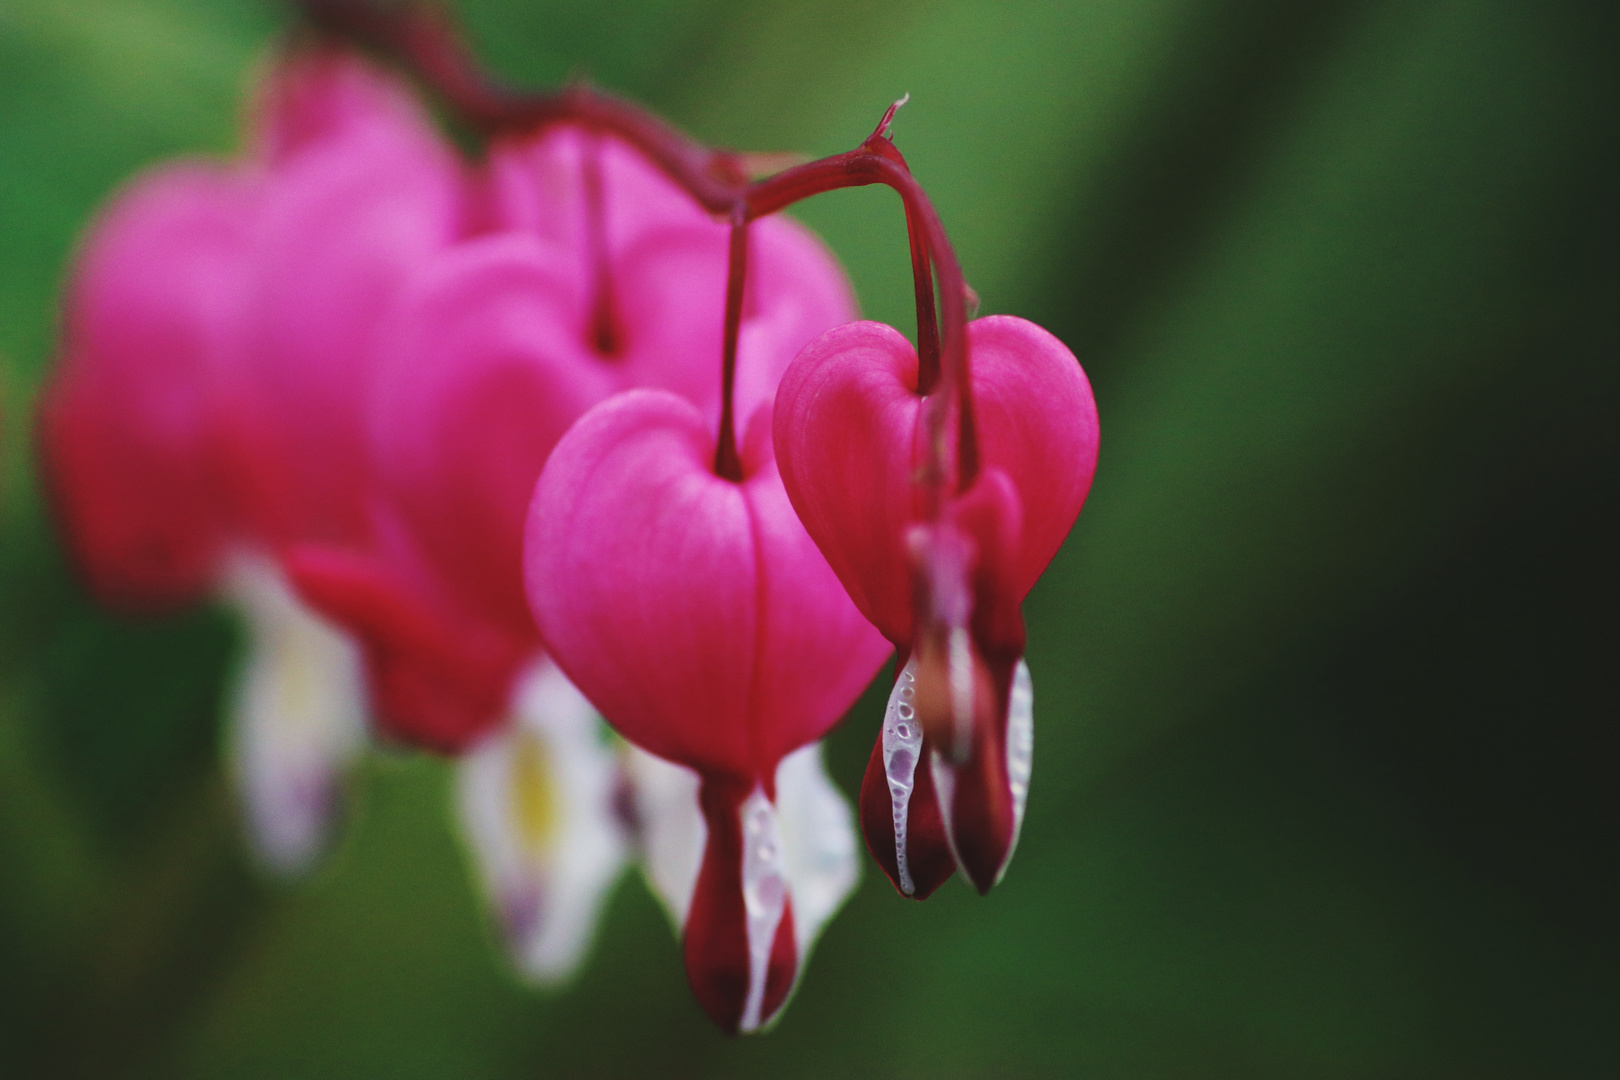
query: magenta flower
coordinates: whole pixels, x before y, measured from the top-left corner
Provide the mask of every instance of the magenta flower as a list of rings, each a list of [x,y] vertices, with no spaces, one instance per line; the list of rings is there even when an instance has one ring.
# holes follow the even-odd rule
[[[376,482],[370,505],[376,526],[364,544],[301,544],[289,561],[303,595],[366,642],[381,726],[396,739],[454,754],[503,721],[513,679],[541,648],[520,578],[523,526],[536,479],[558,438],[591,406],[622,389],[650,385],[679,393],[717,423],[720,410],[719,364],[727,266],[727,232],[624,144],[562,127],[539,139],[498,146],[486,177],[492,195],[482,233],[422,259],[413,279],[374,334],[376,365],[363,429]],[[789,220],[776,219],[757,229],[752,308],[741,323],[738,399],[750,409],[769,394],[800,346],[854,313],[849,288],[836,264],[813,236]]]
[[[365,528],[354,386],[362,378],[367,316],[428,246],[443,242],[455,225],[456,165],[435,145],[422,113],[398,87],[342,52],[308,48],[288,53],[269,71],[258,98],[250,153],[235,163],[185,163],[154,171],[120,195],[87,237],[69,283],[61,358],[40,406],[39,439],[51,498],[80,572],[98,600],[129,610],[169,609],[214,593],[238,607],[249,627],[248,654],[234,698],[231,745],[257,850],[268,864],[286,870],[305,868],[324,844],[342,773],[361,745],[363,724],[357,655],[341,634],[290,596],[274,557],[284,545],[311,537],[352,536]],[[312,234],[337,247],[330,252],[309,247]]]
[[[1032,752],[1032,696],[1019,606],[1070,530],[1089,489],[1096,463],[1098,428],[1090,387],[1072,355],[1056,338],[1021,318],[995,316],[968,323],[973,433],[979,471],[931,514],[922,484],[930,458],[916,352],[900,333],[879,323],[857,323],[831,330],[805,349],[785,376],[778,397],[775,440],[784,482],[800,517],[863,614],[899,649],[901,667],[863,785],[861,815],[868,846],[902,894],[924,897],[950,875],[954,862],[982,892],[998,880],[1012,854],[1022,820]]]
[[[898,102],[855,151],[801,164],[701,147],[635,107],[584,87],[528,98],[491,83],[428,10],[353,0],[305,0],[326,33],[359,37],[404,63],[485,143],[479,165],[466,165],[400,87],[333,46],[305,44],[279,58],[256,105],[250,152],[237,163],[181,165],[152,175],[121,198],[88,240],[70,289],[63,361],[40,410],[51,493],[87,582],[106,602],[142,610],[220,595],[242,611],[251,632],[229,740],[259,851],[273,866],[303,868],[324,843],[345,766],[363,748],[362,697],[369,698],[374,730],[396,741],[458,757],[458,805],[471,857],[523,975],[552,982],[576,968],[607,890],[638,848],[650,883],[680,925],[687,974],[701,1005],[726,1032],[757,1031],[778,1016],[822,927],[857,878],[851,808],[825,774],[818,745],[895,646],[901,663],[861,794],[866,842],[902,893],[923,898],[958,867],[983,891],[1004,872],[1021,828],[1034,739],[1021,603],[1079,514],[1095,467],[1098,428],[1089,386],[1067,349],[1036,326],[1007,316],[967,323],[964,281],[942,224],[887,134]],[[905,205],[917,299],[919,354],[892,328],[857,322],[848,283],[820,242],[777,212],[821,191],[887,184]],[[610,743],[603,717],[632,745]]]
[[[587,759],[570,751],[593,723],[536,714],[522,673],[545,669],[540,635],[523,594],[521,548],[525,518],[541,468],[566,430],[591,406],[624,388],[653,385],[680,394],[714,426],[721,412],[720,358],[728,256],[728,234],[624,143],[565,126],[537,138],[503,141],[492,150],[477,234],[426,257],[377,330],[365,430],[374,480],[371,510],[375,525],[365,544],[300,544],[287,561],[302,594],[364,642],[380,726],[395,739],[467,757],[464,820],[496,908],[525,970],[543,980],[564,972],[581,947],[541,914],[570,892],[568,873],[538,857],[542,849],[568,850],[566,837],[545,840],[532,823],[565,819],[517,810],[574,785],[566,769],[536,773],[537,746],[555,763]],[[739,399],[753,406],[769,394],[797,350],[817,334],[852,317],[853,303],[844,277],[820,243],[795,223],[779,218],[756,232],[752,306],[740,323]],[[587,763],[573,770],[580,778],[597,768]]]
[[[795,515],[780,482],[771,448],[768,403],[757,408],[742,444],[740,477],[718,475],[714,429],[691,403],[666,392],[640,390],[617,396],[588,413],[557,445],[536,489],[526,544],[527,585],[538,623],[561,667],[624,736],[650,753],[698,772],[708,841],[683,934],[688,976],[704,1009],[726,1031],[750,1031],[769,1021],[785,999],[800,966],[775,799],[778,765],[789,753],[824,736],[870,680],[888,647],[861,617]]]

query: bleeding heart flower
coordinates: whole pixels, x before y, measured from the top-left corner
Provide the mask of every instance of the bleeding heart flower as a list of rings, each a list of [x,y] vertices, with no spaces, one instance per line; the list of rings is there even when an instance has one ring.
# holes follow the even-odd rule
[[[251,638],[232,717],[231,744],[261,859],[276,869],[303,869],[325,842],[338,777],[360,748],[354,734],[356,658],[335,629],[300,607],[287,591],[273,556],[284,544],[365,529],[360,479],[365,467],[354,400],[370,312],[428,245],[444,240],[453,224],[458,169],[445,151],[434,148],[424,115],[398,86],[344,52],[314,48],[291,50],[272,64],[259,94],[251,154],[236,162],[184,164],[157,170],[120,195],[87,237],[69,284],[62,357],[41,405],[39,434],[48,487],[80,570],[99,600],[139,611],[179,606],[213,592],[242,611]]]
[[[621,389],[652,385],[682,393],[716,423],[720,410],[719,358],[727,265],[727,233],[624,144],[564,127],[533,141],[502,144],[489,167],[498,198],[486,233],[427,256],[376,332],[365,428],[374,483],[369,497],[373,529],[365,544],[299,546],[287,561],[305,598],[355,632],[366,643],[380,725],[394,738],[446,752],[460,752],[505,719],[512,681],[541,649],[520,579],[522,533],[535,481],[557,439],[589,407]],[[836,262],[810,233],[787,218],[761,222],[751,239],[755,270],[739,348],[738,399],[751,407],[768,395],[797,350],[817,334],[850,318],[855,305]],[[584,179],[594,161],[604,247],[592,247],[585,224],[590,208]],[[594,324],[606,288],[614,348],[604,352]]]
[[[380,728],[398,740],[487,763],[536,743],[523,733],[532,672],[548,667],[522,584],[521,537],[535,483],[553,446],[583,412],[618,390],[647,384],[681,392],[715,424],[720,414],[720,359],[729,235],[635,153],[619,142],[567,128],[495,146],[485,178],[496,197],[484,208],[480,234],[426,256],[376,332],[365,429],[371,465],[371,532],[365,544],[301,544],[285,560],[302,595],[364,642]],[[740,394],[749,403],[765,398],[800,347],[818,333],[851,317],[854,305],[841,271],[815,238],[790,220],[763,222],[753,235],[752,303],[741,323]],[[530,842],[509,827],[513,815],[494,809],[498,785],[464,798],[484,801],[486,813],[465,817],[486,883],[521,964],[531,975],[553,977],[585,946],[582,934],[557,938],[546,895],[592,891],[557,876],[571,871],[516,858]],[[492,785],[508,766],[485,764],[477,774]],[[539,875],[556,878],[544,891],[534,884]],[[612,329],[599,333],[604,312]]]
[[[775,787],[779,764],[789,753],[820,738],[853,702],[887,652],[881,637],[860,616],[794,514],[780,483],[771,449],[768,404],[758,408],[743,442],[739,480],[717,475],[715,430],[691,403],[666,392],[639,390],[616,396],[586,414],[557,445],[537,485],[525,542],[525,571],[537,623],[559,664],[621,734],[649,752],[698,772],[706,838],[702,863],[683,928],[688,975],[703,1008],[726,1031],[753,1031],[774,1017],[796,978],[801,959]]]
[[[838,327],[806,347],[784,377],[777,399],[775,441],[782,477],[795,509],[860,610],[900,650],[901,666],[862,790],[862,820],[868,846],[902,894],[924,897],[949,876],[954,861],[982,892],[997,881],[1011,855],[1021,823],[1032,749],[1031,684],[1023,659],[1024,633],[1019,605],[1069,532],[1089,489],[1097,456],[1097,419],[1090,387],[1071,353],[1051,334],[1022,319],[998,315],[968,323],[972,400],[980,471],[931,515],[925,488],[926,448],[916,353],[903,336],[888,326],[867,322]]]
[[[141,611],[169,609],[193,602],[218,584],[225,551],[237,531],[219,455],[218,370],[238,357],[247,304],[247,242],[257,192],[248,179],[225,167],[199,163],[167,167],[135,182],[104,211],[79,252],[67,288],[62,346],[52,381],[41,398],[37,433],[47,488],[75,563],[96,599],[118,609]]]

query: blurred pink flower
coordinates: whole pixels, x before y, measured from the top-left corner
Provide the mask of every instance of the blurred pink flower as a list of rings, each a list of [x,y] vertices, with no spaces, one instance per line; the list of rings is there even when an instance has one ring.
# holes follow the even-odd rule
[[[376,312],[414,263],[458,229],[459,168],[406,92],[345,53],[305,48],[280,56],[266,74],[256,102],[249,152],[238,162],[187,162],[154,170],[119,195],[86,237],[68,284],[61,356],[40,404],[39,439],[47,486],[76,565],[95,596],[111,606],[138,611],[167,609],[216,594],[238,608],[249,627],[248,653],[234,698],[231,745],[258,851],[268,864],[287,871],[305,868],[326,843],[343,772],[362,744],[363,720],[356,654],[337,630],[302,607],[288,592],[274,558],[285,545],[314,537],[357,537],[368,529],[363,500],[365,469],[357,400]]]
[[[485,220],[479,234],[420,260],[416,273],[379,328],[364,431],[376,484],[370,507],[376,527],[366,544],[301,544],[288,563],[305,598],[355,631],[366,645],[381,726],[397,739],[454,753],[501,723],[514,678],[541,648],[520,578],[522,532],[535,481],[555,442],[586,409],[619,390],[643,385],[673,390],[718,422],[727,233],[629,147],[564,126],[534,140],[501,143],[485,171]],[[815,238],[790,220],[773,218],[757,227],[751,307],[743,323],[737,400],[749,408],[765,398],[802,344],[853,315],[853,300],[839,267]],[[607,350],[597,332],[604,294],[611,328]],[[592,213],[600,215],[601,243],[590,239]],[[593,212],[587,181],[594,166],[598,188]]]

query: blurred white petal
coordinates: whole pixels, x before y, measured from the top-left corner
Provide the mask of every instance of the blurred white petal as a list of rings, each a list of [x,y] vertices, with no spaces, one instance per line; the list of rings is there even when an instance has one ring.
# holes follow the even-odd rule
[[[669,912],[678,932],[684,925],[696,883],[707,838],[707,827],[698,805],[699,777],[694,771],[627,745],[622,760],[631,788],[638,831],[642,868],[650,887]]]
[[[343,632],[298,602],[272,560],[245,555],[233,559],[225,575],[224,596],[244,616],[248,650],[233,693],[229,746],[253,850],[263,864],[275,872],[294,876],[309,871],[328,846],[342,810],[347,773],[366,745],[364,673],[359,649]]]
[[[625,860],[626,844],[615,805],[617,776],[613,751],[605,741],[605,730],[593,708],[548,658],[540,660],[517,680],[511,704],[511,720],[464,755],[458,770],[458,803],[462,831],[521,974],[538,983],[555,983],[571,974],[588,948],[600,909]]]

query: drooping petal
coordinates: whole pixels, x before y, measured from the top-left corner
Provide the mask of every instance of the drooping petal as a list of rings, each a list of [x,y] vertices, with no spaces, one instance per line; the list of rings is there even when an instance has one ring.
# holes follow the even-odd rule
[[[238,783],[253,851],[268,869],[288,876],[308,872],[331,844],[335,824],[341,819],[347,775],[365,746],[365,691],[359,650],[345,634],[298,602],[274,564],[261,556],[234,557],[225,578],[224,593],[246,622],[247,652],[233,695],[229,740],[231,764]]]
[[[714,437],[691,404],[664,392],[632,391],[609,400],[587,414],[558,444],[537,487],[525,544],[528,592],[540,630],[561,666],[622,734],[649,751],[712,775],[771,776],[781,756],[821,736],[867,683],[886,649],[881,639],[858,615],[793,514],[771,460],[765,409],[743,446],[745,480],[735,484],[712,473]]]
[[[100,601],[115,606],[142,610],[172,607],[197,599],[217,581],[226,544],[235,531],[219,454],[220,427],[213,407],[219,372],[237,357],[246,312],[248,243],[258,197],[240,173],[223,167],[185,163],[148,174],[122,193],[91,230],[75,265],[65,303],[64,344],[56,375],[41,399],[38,435],[48,489],[77,565]]]
[[[458,807],[463,832],[519,970],[534,982],[553,984],[573,974],[588,947],[604,901],[624,864],[627,847],[615,805],[616,773],[614,756],[595,710],[548,659],[540,659],[518,682],[513,693],[510,722],[481,741],[463,757],[458,768]]]
[[[698,794],[708,833],[704,856],[683,930],[683,952],[687,976],[699,1004],[715,1024],[727,1033],[752,1033],[771,1020],[785,1002],[798,974],[799,962],[792,901],[786,877],[779,816],[763,785],[756,781],[750,789],[733,779],[705,778]]]
[[[1022,505],[1013,483],[1001,468],[985,468],[970,489],[948,504],[944,521],[912,527],[910,541],[918,565],[919,633],[909,667],[916,681],[916,713],[931,752],[930,772],[946,837],[966,878],[983,893],[1002,877],[1016,843],[1027,787],[1033,735],[1032,692],[1024,660],[1025,632],[1017,597],[1022,543]]]
[[[339,547],[300,544],[283,552],[282,562],[298,593],[308,604],[350,631],[363,647],[373,717],[380,735],[450,755],[464,750],[497,725],[504,716],[512,682],[533,651],[533,642],[501,633],[488,622],[467,616],[445,601],[424,578],[401,573],[401,559]]]

